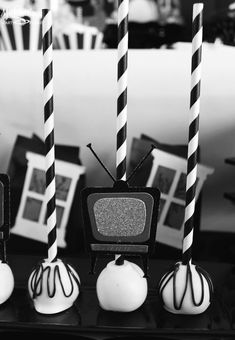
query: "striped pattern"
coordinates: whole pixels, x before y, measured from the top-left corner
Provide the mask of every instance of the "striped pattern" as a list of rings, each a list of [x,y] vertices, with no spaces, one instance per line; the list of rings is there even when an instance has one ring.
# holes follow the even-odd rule
[[[188,147],[187,173],[186,186],[186,200],[185,209],[184,232],[182,255],[182,263],[187,264],[190,260],[191,262],[192,254],[194,214],[195,210],[195,198],[197,174],[198,152],[199,123],[200,101],[201,66],[202,38],[202,22],[203,4],[199,3],[193,5],[192,35],[192,53],[191,76],[190,112],[189,126]]]
[[[52,16],[51,11],[47,9],[43,9],[42,12],[43,56],[43,72],[44,90],[43,94],[44,104],[44,127],[45,143],[46,165],[46,188],[47,210],[48,245],[48,261],[51,262],[56,260],[57,256],[57,245],[56,222],[56,196],[55,173],[55,159],[54,136],[54,121],[53,98],[53,69],[52,46]]]
[[[1,36],[0,38],[3,51],[4,50],[27,50],[36,51],[40,49],[42,44],[41,20],[40,16],[37,17],[36,15],[31,17],[26,15],[22,15],[21,18],[25,19],[26,24],[20,24],[13,18],[7,18],[7,20],[1,19],[0,22],[0,28]]]
[[[127,142],[127,74],[128,52],[128,22],[129,0],[118,0],[118,88],[117,111],[117,141],[116,164],[116,176],[117,180],[126,180],[126,164]]]
[[[86,50],[101,49],[103,46],[103,33],[98,31],[96,28],[87,27],[87,29],[81,29],[79,32],[77,31],[72,32],[68,33],[60,33],[55,36],[55,48],[60,49],[66,49],[73,50],[82,49]]]

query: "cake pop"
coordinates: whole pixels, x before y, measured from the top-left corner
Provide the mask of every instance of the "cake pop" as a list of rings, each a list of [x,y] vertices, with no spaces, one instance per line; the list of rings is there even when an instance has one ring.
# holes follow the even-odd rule
[[[54,128],[53,93],[53,70],[52,47],[52,15],[49,9],[42,9],[43,57],[44,70],[43,74],[44,86],[44,119],[45,151],[46,188],[47,210],[48,249],[48,258],[40,262],[33,271],[29,277],[28,286],[29,294],[33,301],[35,309],[40,313],[47,314],[53,314],[61,312],[71,307],[78,296],[79,292],[80,279],[75,270],[68,264],[57,258],[57,226],[56,203],[56,186],[55,163]]]
[[[36,267],[31,274],[29,278],[28,285],[29,294],[33,301],[35,309],[40,313],[47,314],[52,314],[61,312],[71,307],[79,295],[80,285],[80,280],[78,275],[72,266],[61,260],[58,258],[55,262],[49,262],[48,260],[44,260],[38,263]]]
[[[100,274],[97,281],[96,286],[97,295],[100,305],[102,309],[110,311],[123,312],[130,312],[135,310],[139,308],[144,302],[146,298],[148,289],[147,282],[146,278],[144,277],[144,273],[140,267],[133,263],[125,260],[123,264],[119,265],[117,261],[110,261]]]
[[[186,197],[184,227],[184,235],[182,251],[182,262],[177,262],[173,270],[164,275],[159,285],[159,290],[164,308],[170,312],[180,314],[198,314],[202,313],[210,306],[213,289],[212,282],[208,273],[201,268],[192,264],[192,252],[194,224],[195,200],[195,196],[197,180],[198,144],[199,122],[200,95],[201,61],[202,35],[202,18],[203,4],[194,4],[193,9],[193,15],[192,66],[191,85],[190,108],[189,134],[188,145],[187,175],[186,180]]]
[[[10,267],[6,262],[0,261],[0,304],[2,304],[6,301],[8,300],[12,293],[14,288],[14,277],[12,271]]]
[[[144,161],[152,152],[154,145],[129,176],[126,181],[116,181],[92,149],[91,144],[87,145],[114,182],[113,187],[109,188],[100,187],[83,189],[81,193],[82,197],[84,223],[87,240],[88,248],[91,253],[92,261],[91,272],[93,273],[97,254],[122,254],[120,255],[115,255],[115,260],[108,263],[99,276],[96,283],[96,290],[99,303],[102,309],[109,311],[122,312],[131,312],[139,308],[144,302],[147,296],[148,256],[153,250],[155,242],[159,205],[160,193],[157,188],[153,188],[129,187],[128,182],[133,176]],[[141,256],[144,263],[145,272],[136,264],[124,259],[125,254]]]
[[[211,297],[213,290],[212,282],[208,273],[200,267],[195,265],[190,262],[186,264],[182,264],[182,262],[177,262],[173,270],[166,273],[160,281],[159,288],[160,295],[164,308],[168,311],[175,314],[199,314],[204,312],[209,306],[211,302]]]
[[[146,281],[148,255],[154,246],[155,241],[160,195],[158,188],[129,187],[128,182],[135,171],[126,180],[127,138],[127,92],[128,50],[128,24],[129,4],[128,0],[118,1],[117,21],[118,41],[117,90],[116,151],[116,180],[109,172],[93,151],[93,153],[114,182],[113,188],[85,188],[82,192],[83,215],[88,247],[92,255],[92,272],[93,270],[97,253],[110,254],[115,255],[115,261],[111,261],[98,277],[96,287],[98,300],[101,308],[116,312],[132,312],[143,304],[147,296],[147,279]],[[125,254],[141,256],[145,264],[145,273],[137,265],[124,260]],[[91,144],[88,144],[92,152]]]

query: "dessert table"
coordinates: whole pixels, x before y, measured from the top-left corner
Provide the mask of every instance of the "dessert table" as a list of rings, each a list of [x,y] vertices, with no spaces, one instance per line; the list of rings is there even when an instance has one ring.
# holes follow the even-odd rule
[[[107,259],[99,259],[95,275],[89,275],[89,259],[85,256],[63,258],[72,264],[79,274],[81,281],[81,292],[74,306],[66,311],[52,315],[43,315],[36,312],[28,295],[27,286],[27,281],[33,268],[41,257],[36,255],[9,254],[8,262],[12,269],[15,279],[15,289],[9,300],[0,307],[0,331],[6,339],[15,335],[27,338],[37,335],[52,335],[58,339],[62,337],[84,339],[128,339],[134,338],[175,339],[235,339],[235,266],[230,263],[203,262],[198,263],[211,274],[215,290],[212,304],[203,314],[195,316],[186,316],[170,314],[163,309],[157,293],[157,287],[160,279],[175,261],[151,259],[150,264],[149,292],[145,303],[136,311],[129,313],[117,313],[104,311],[99,307],[95,289],[96,278],[107,263]]]

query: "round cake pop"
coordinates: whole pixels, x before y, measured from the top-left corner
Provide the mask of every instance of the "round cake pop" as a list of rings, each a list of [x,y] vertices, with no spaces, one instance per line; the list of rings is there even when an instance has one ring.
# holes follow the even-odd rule
[[[110,261],[100,274],[97,280],[96,287],[97,295],[101,308],[105,310],[119,312],[130,312],[135,310],[139,308],[144,302],[146,298],[147,294],[147,281],[141,268],[135,264],[131,262],[125,260],[120,266],[117,261]]]
[[[47,259],[40,262],[30,275],[28,283],[28,288],[30,296],[33,300],[34,306],[37,312],[45,314],[53,314],[61,312],[71,307],[79,295],[80,287],[80,280],[78,275],[72,266],[59,259],[50,263]]]
[[[3,304],[11,295],[13,291],[14,287],[14,277],[11,269],[7,263],[0,260],[0,304]]]
[[[177,262],[173,270],[164,275],[160,282],[159,287],[160,296],[162,300],[164,308],[171,313],[180,314],[199,314],[204,312],[209,307],[213,290],[212,282],[208,273],[200,267],[192,264],[191,261],[187,264],[182,264],[182,262]]]
[[[160,295],[165,309],[172,313],[181,314],[199,314],[204,312],[210,304],[213,288],[211,280],[208,274],[201,268],[192,264],[192,254],[194,223],[194,218],[196,197],[197,179],[198,147],[199,123],[200,101],[201,67],[202,29],[202,23],[203,3],[195,3],[193,7],[192,36],[191,90],[190,95],[190,105],[188,143],[187,165],[186,188],[184,227],[184,233],[182,251],[182,262],[176,263],[174,270],[166,274],[160,282]]]
[[[43,74],[43,78],[44,120],[45,152],[45,178],[46,182],[45,193],[47,206],[46,215],[48,238],[48,259],[41,261],[33,271],[29,278],[28,285],[29,294],[33,301],[35,309],[40,313],[47,314],[53,314],[61,312],[71,307],[78,296],[79,292],[80,279],[75,270],[68,264],[57,258],[57,234],[56,189],[55,155],[54,132],[53,90],[53,53],[52,14],[50,9],[42,9],[42,39],[43,65],[44,69]]]

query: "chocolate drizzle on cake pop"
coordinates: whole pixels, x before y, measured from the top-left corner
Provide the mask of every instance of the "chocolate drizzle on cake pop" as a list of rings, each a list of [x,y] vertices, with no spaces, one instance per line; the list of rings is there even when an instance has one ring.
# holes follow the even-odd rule
[[[74,290],[74,284],[73,280],[75,281],[78,286],[79,287],[80,287],[80,283],[78,278],[76,276],[71,269],[70,265],[69,265],[63,261],[62,261],[67,272],[68,277],[71,285],[71,289],[69,293],[66,293],[63,282],[62,277],[61,279],[60,269],[58,265],[55,265],[53,269],[49,266],[43,267],[42,263],[45,263],[45,261],[40,261],[34,270],[34,271],[31,278],[30,285],[33,295],[32,294],[33,299],[34,299],[42,294],[43,286],[43,275],[47,275],[47,293],[49,298],[53,298],[54,297],[56,293],[57,285],[59,283],[62,289],[62,291],[65,297],[69,297],[73,294]],[[53,277],[52,281],[50,279],[51,275],[53,275]],[[52,286],[53,287],[50,287],[50,282],[52,282]]]
[[[210,297],[213,291],[213,285],[210,277],[208,273],[200,267],[199,266],[195,266],[195,271],[197,272],[200,279],[201,285],[201,296],[199,300],[199,302],[196,302],[194,289],[192,275],[191,264],[189,263],[186,265],[187,267],[185,285],[181,298],[177,302],[177,289],[176,284],[177,274],[179,270],[179,268],[181,264],[179,262],[175,264],[173,271],[170,271],[164,275],[159,284],[160,290],[159,288],[159,292],[162,302],[163,300],[163,291],[172,278],[173,278],[173,301],[175,310],[180,310],[182,307],[188,286],[189,283],[191,292],[192,300],[192,301],[195,307],[197,307],[201,306],[204,300],[204,287],[203,276],[209,285]]]

